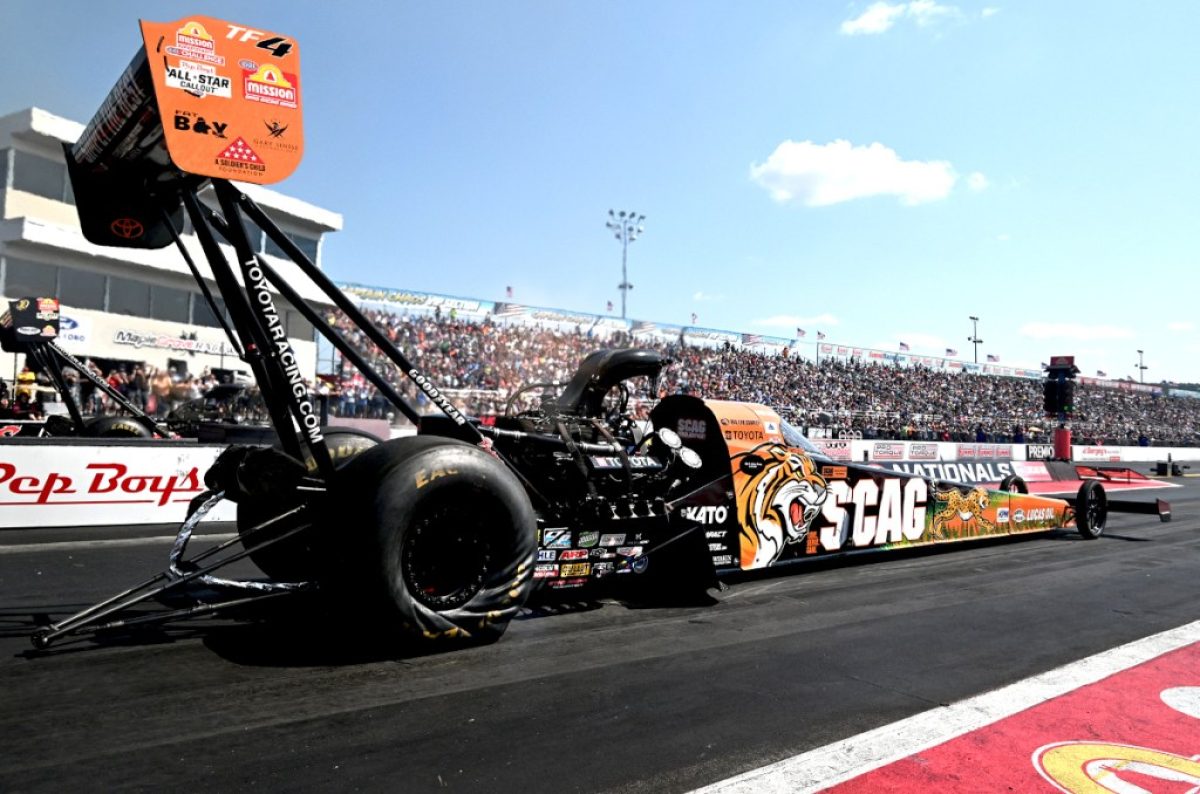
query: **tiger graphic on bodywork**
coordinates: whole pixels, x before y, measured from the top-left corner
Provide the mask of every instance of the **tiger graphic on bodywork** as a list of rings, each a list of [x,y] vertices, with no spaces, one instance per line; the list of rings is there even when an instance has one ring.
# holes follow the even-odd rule
[[[827,483],[808,456],[777,443],[768,443],[733,458],[734,471],[746,472],[743,460],[754,457],[762,461],[762,468],[740,484],[736,493],[740,530],[741,568],[746,569],[766,567],[778,560],[786,545],[804,540],[827,495]]]

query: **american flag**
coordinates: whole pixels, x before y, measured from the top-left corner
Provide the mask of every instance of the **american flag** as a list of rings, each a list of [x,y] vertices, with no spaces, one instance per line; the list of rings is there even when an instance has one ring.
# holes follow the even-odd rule
[[[806,336],[806,332],[804,329],[797,327],[796,330],[797,338],[802,338]]]
[[[508,298],[512,298],[514,293],[513,292],[513,287],[511,286],[506,286],[506,297]]]
[[[950,348],[945,348],[945,356],[954,356],[958,355],[958,351],[954,349]]]
[[[910,351],[910,346],[902,340],[899,344],[899,350],[902,352],[906,352]]]
[[[612,312],[614,308],[613,302],[610,299],[606,304],[606,309],[608,312]]]
[[[999,363],[999,357],[995,355],[989,354],[986,357],[987,362],[992,363]]]
[[[1107,373],[1101,370],[1097,370],[1096,374],[1097,374],[1098,377],[1107,377]]]
[[[761,335],[756,334],[742,333],[742,343],[746,345],[754,345],[763,343]]]
[[[822,332],[818,331],[817,334],[817,339],[819,340],[823,340],[826,338],[826,334]]]

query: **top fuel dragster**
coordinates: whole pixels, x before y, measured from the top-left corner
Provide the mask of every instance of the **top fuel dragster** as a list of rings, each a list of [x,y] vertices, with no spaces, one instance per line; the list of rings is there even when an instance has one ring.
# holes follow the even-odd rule
[[[494,641],[535,591],[547,594],[600,585],[607,579],[650,582],[656,590],[696,592],[715,584],[720,573],[760,569],[820,556],[1074,527],[1089,539],[1103,532],[1109,504],[1099,483],[1085,483],[1074,502],[1029,495],[1014,481],[995,491],[827,460],[769,407],[672,395],[657,401],[646,426],[631,417],[630,395],[641,386],[651,395],[666,361],[652,349],[601,350],[586,358],[572,379],[533,410],[510,410],[488,422],[467,416],[341,292],[232,180],[263,184],[280,180],[296,168],[303,147],[301,53],[294,38],[198,15],[170,23],[141,22],[143,44],[75,145],[65,147],[84,235],[95,244],[145,248],[177,247],[211,304],[212,291],[191,250],[199,247],[229,314],[224,330],[262,389],[279,444],[230,447],[213,465],[169,556],[167,569],[123,593],[36,632],[39,649],[70,635],[200,615],[303,592],[327,593],[379,618],[376,624],[421,640]],[[398,410],[419,426],[418,436],[384,441],[322,430],[279,316],[280,299],[305,316]],[[275,260],[256,253],[247,227],[262,230],[438,409],[440,416],[420,416],[391,383],[299,296]],[[221,498],[238,503],[239,537],[189,557],[185,553],[195,524]],[[247,556],[270,578],[250,581],[220,578],[215,571]],[[130,617],[129,606],[151,599],[177,604],[174,609]],[[181,238],[185,212],[196,232],[194,244]],[[286,126],[284,140],[270,131]]]

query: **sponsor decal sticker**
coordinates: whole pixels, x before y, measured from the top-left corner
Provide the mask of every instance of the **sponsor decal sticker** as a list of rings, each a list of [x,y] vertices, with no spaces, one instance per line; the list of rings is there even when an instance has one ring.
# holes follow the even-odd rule
[[[585,563],[577,563],[565,564],[561,566],[561,571],[560,575],[565,578],[570,577],[588,576],[591,572],[591,563],[583,562]]]
[[[1052,460],[1054,457],[1054,447],[1050,444],[1026,444],[1026,459],[1030,461],[1035,461]]]
[[[537,555],[537,562],[552,562],[556,560],[557,555],[557,551],[550,549],[539,549]]]
[[[1023,510],[1019,508],[1012,512],[1012,519],[1013,523],[1020,524],[1024,522],[1025,518],[1025,514]]]
[[[1004,523],[1008,523],[1010,519],[1010,513],[1009,508],[1003,507],[997,509],[997,523],[1003,524]]]
[[[614,569],[614,562],[597,562],[592,565],[592,574],[598,578],[613,573]]]
[[[571,544],[570,530],[563,528],[556,529],[547,529],[543,530],[543,546],[550,548],[570,548]]]
[[[728,509],[725,505],[715,506],[706,506],[695,505],[682,508],[681,516],[686,520],[705,525],[724,524],[728,517]]]
[[[539,564],[534,567],[533,579],[544,579],[557,577],[559,574],[559,566],[556,564]]]
[[[740,468],[743,473],[753,476],[761,471],[765,465],[765,461],[760,457],[752,455],[745,455],[740,462]]]
[[[579,532],[577,545],[582,548],[591,548],[597,545],[600,535],[598,532],[592,531]]]
[[[938,447],[936,443],[913,443],[910,445],[909,460],[936,460],[938,457]]]
[[[242,69],[244,95],[247,100],[293,109],[298,107],[298,79],[294,73],[285,73],[273,64],[262,64],[256,70]]]
[[[259,157],[240,135],[216,156],[215,163],[220,167],[237,171],[265,172],[266,166]]]
[[[977,457],[977,446],[973,444],[959,444],[956,449],[957,457],[962,458],[973,458]]]
[[[848,469],[844,466],[825,466],[821,468],[821,476],[828,480],[831,479],[845,479],[848,475]]]
[[[571,561],[586,560],[588,557],[588,550],[584,549],[568,549],[561,552],[559,556],[559,561]]]
[[[678,421],[677,432],[681,438],[699,441],[705,440],[706,436],[706,423],[702,420],[696,419],[682,418]]]
[[[620,546],[625,543],[626,538],[626,534],[603,534],[599,540],[599,545],[603,547],[609,547]]]
[[[204,63],[180,59],[175,65],[166,65],[165,81],[167,86],[185,91],[198,97],[214,96],[224,98],[232,98],[232,82],[229,77],[218,74],[215,67]]]
[[[714,555],[712,559],[715,566],[728,566],[732,565],[732,556],[727,554],[722,555]]]
[[[217,54],[213,38],[201,22],[189,21],[176,31],[174,45],[165,47],[165,52],[169,55],[221,66],[225,64],[225,58]]]
[[[901,443],[874,443],[872,453],[872,458],[876,460],[902,460],[904,456],[904,445]]]
[[[851,442],[848,440],[813,440],[812,442],[825,456],[837,461],[847,461],[851,459],[852,453]]]
[[[631,547],[621,547],[616,549],[616,554],[620,556],[631,557],[635,557],[641,555],[643,551],[643,546],[633,546]]]

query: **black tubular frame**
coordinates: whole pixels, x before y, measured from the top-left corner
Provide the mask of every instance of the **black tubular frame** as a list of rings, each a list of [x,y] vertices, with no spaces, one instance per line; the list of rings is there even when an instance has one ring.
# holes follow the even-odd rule
[[[221,322],[227,336],[252,370],[263,395],[274,428],[286,452],[301,460],[306,450],[316,462],[320,475],[328,481],[334,470],[312,401],[304,384],[271,291],[277,292],[347,359],[408,419],[419,424],[421,414],[290,285],[255,249],[247,232],[247,220],[267,235],[336,308],[343,312],[358,329],[475,444],[484,442],[484,435],[362,312],[271,219],[250,197],[225,180],[211,179],[221,214],[199,202],[198,190],[202,183],[182,185],[179,193],[229,315],[229,323]],[[177,234],[173,237],[215,314],[221,316],[217,305]],[[219,244],[218,236],[234,247],[241,283]]]

